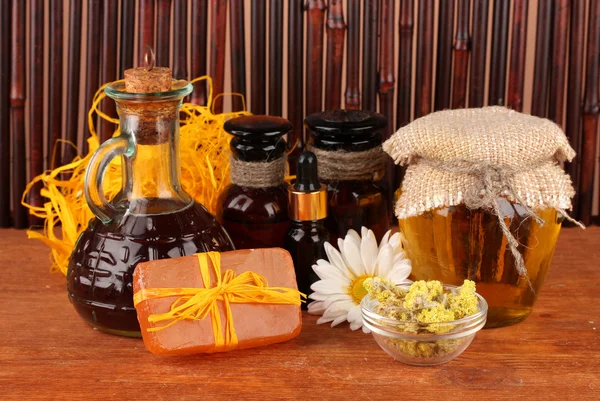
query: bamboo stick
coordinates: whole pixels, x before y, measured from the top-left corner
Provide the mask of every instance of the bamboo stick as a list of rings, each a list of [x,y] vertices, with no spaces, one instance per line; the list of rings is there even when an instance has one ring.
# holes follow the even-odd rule
[[[585,16],[585,0],[573,0],[572,5],[569,57],[569,72],[567,88],[567,102],[566,133],[570,141],[571,145],[579,156],[581,152],[582,130],[581,131],[582,93],[583,72],[584,60]],[[580,176],[581,158],[580,156],[570,163],[565,163],[566,171],[570,174],[574,187],[578,189],[580,185]],[[572,202],[573,204],[573,213],[574,218],[579,218],[579,195],[577,190]]]
[[[399,39],[398,78],[397,113],[397,119],[396,128],[399,128],[409,123],[412,117],[411,110],[412,62],[413,33],[414,29],[413,18],[414,4],[413,0],[402,0],[400,12],[399,31]]]
[[[565,98],[565,87],[569,23],[571,4],[570,0],[558,0],[553,11],[553,33],[552,44],[553,48],[552,55],[552,64],[550,76],[550,90],[548,102],[548,117],[562,126],[563,130],[566,128],[563,111]]]
[[[48,90],[48,113],[47,136],[48,142],[46,159],[48,163],[45,168],[55,168],[61,163],[61,145],[59,141],[62,137],[62,108],[63,102],[62,98],[63,74],[63,0],[51,0],[49,10],[49,31],[50,35],[49,42],[49,71],[48,73],[50,78]]]
[[[552,34],[551,30],[552,16],[552,0],[539,0],[538,5],[538,9],[536,39],[535,60],[533,86],[532,90],[534,95],[532,99],[531,114],[541,117],[546,117],[548,97],[548,82],[551,63],[551,42]]]
[[[430,113],[432,108],[433,70],[433,23],[434,9],[433,0],[419,0],[418,22],[417,29],[417,41],[415,91],[415,118],[421,117]]]
[[[172,0],[156,0],[156,50],[155,54],[157,66],[171,66],[170,59],[170,45],[171,39],[170,30],[171,8]],[[178,36],[178,31],[177,24],[174,23],[174,36]],[[184,1],[176,1],[175,4],[176,8],[178,3],[187,3]],[[139,60],[137,64],[141,64]]]
[[[458,6],[457,25],[454,58],[454,79],[452,97],[452,109],[462,108],[466,107],[467,77],[469,62],[470,41],[469,32],[469,23],[470,7],[469,0],[458,0]]]
[[[243,0],[230,0],[230,27],[231,49],[231,80],[232,92],[241,94],[246,98],[246,79],[245,56],[245,32],[244,9]],[[242,110],[243,105],[242,99],[238,96],[233,96],[232,101],[233,111]]]
[[[44,87],[44,4],[43,0],[32,0],[30,3],[30,19],[29,23],[30,35],[29,80],[28,90],[29,114],[29,152],[30,160],[28,181],[41,174],[44,170],[44,137],[43,133],[44,119],[44,101],[43,103]],[[43,201],[40,192],[42,186],[41,182],[33,187],[29,194],[29,203],[37,207],[42,207]],[[29,224],[34,225],[39,224],[40,220],[34,216],[29,215]]]
[[[12,5],[11,34],[12,32],[11,60],[10,101],[11,121],[13,166],[12,199],[14,207],[13,222],[14,228],[27,228],[27,211],[21,204],[21,198],[26,186],[26,164],[25,117],[24,113],[26,82],[26,3],[20,0],[13,0]]]
[[[379,4],[379,0],[364,0],[363,9],[363,28],[362,83],[362,109],[372,111],[377,111],[377,101],[376,97],[377,91],[377,76],[378,32]]]
[[[133,67],[133,61],[134,53],[133,49],[134,43],[135,8],[135,0],[121,0],[121,21],[120,44],[120,60],[118,77],[120,78],[124,77],[124,72],[125,70]]]
[[[189,78],[187,67],[187,25],[188,1],[176,1],[174,4],[173,33],[174,31],[173,46],[173,68],[174,78],[188,80]]]
[[[282,116],[282,82],[283,66],[282,62],[283,54],[283,3],[279,0],[271,0],[269,8],[269,88],[268,105],[269,115]]]
[[[450,103],[452,72],[452,39],[454,28],[454,1],[444,1],[440,3],[439,14],[438,42],[437,53],[437,61],[434,109],[437,111],[450,108]]]
[[[306,64],[307,68],[306,77],[307,82],[305,99],[306,103],[306,115],[321,111],[323,106],[322,102],[323,78],[323,42],[324,28],[325,4],[323,0],[308,0],[307,5],[307,37]]]
[[[593,0],[590,4],[589,13],[586,71],[585,90],[583,109],[583,140],[581,152],[581,174],[579,191],[580,195],[580,219],[583,224],[588,225],[592,223],[594,188],[594,179],[596,168],[596,162],[598,131],[599,95],[598,90],[600,67],[600,2]]]
[[[66,105],[66,124],[65,137],[69,144],[65,145],[62,164],[69,164],[77,155],[78,134],[80,131],[78,118],[79,116],[79,96],[80,92],[79,87],[80,79],[81,33],[82,5],[80,0],[71,0],[69,10],[70,17],[69,28],[69,38],[67,66]]]
[[[252,4],[251,11],[251,83],[250,110],[255,114],[266,114],[266,52],[265,48],[266,38],[266,4],[264,0],[254,0]]]
[[[325,93],[325,109],[341,109],[342,76],[341,72],[343,67],[344,45],[346,26],[344,21],[343,4],[342,0],[330,0],[327,15],[327,43]]]
[[[517,111],[522,111],[523,107],[523,97],[526,51],[528,0],[514,0],[512,38],[508,85],[508,107]]]
[[[510,0],[494,0],[491,60],[490,67],[488,105],[504,105],[506,100],[505,96],[506,84],[507,56],[509,19]]]
[[[304,62],[303,5],[303,0],[288,0],[288,7],[289,12],[288,25],[288,56],[287,60],[288,68],[288,90],[287,97],[288,101],[287,108],[288,118],[292,124],[293,129],[288,135],[287,141],[288,153],[288,162],[290,174],[295,174],[296,170],[296,161],[297,157],[304,147],[303,123],[304,115],[304,74],[303,70]]]
[[[101,36],[100,22],[99,16],[102,15],[102,5],[100,0],[88,0],[87,17],[87,41],[86,64],[86,79],[84,107],[86,111],[91,107],[94,95],[100,85],[99,80],[99,75]],[[83,134],[83,142],[81,148],[81,152],[84,156],[88,151],[87,136],[88,138],[89,128],[87,119],[83,119],[83,126],[81,130]],[[96,127],[98,119],[94,118],[93,123]]]
[[[207,48],[208,26],[208,2],[205,0],[192,0],[191,5],[191,59],[191,76],[195,78],[206,75],[207,69]],[[206,104],[207,98],[206,83],[202,81],[194,84],[194,90],[191,96],[191,102],[200,105]]]
[[[346,68],[346,74],[347,78],[344,104],[346,109],[359,109],[361,104],[360,93],[360,86],[359,82],[360,76],[360,21],[361,7],[360,0],[348,0],[348,33],[347,40],[348,44]]]
[[[4,188],[0,193],[0,227],[9,227],[11,224],[11,210],[10,203],[11,185],[10,168],[11,162],[10,158],[11,154],[10,147],[10,88],[11,84],[10,80],[11,42],[11,4],[10,0],[1,0],[0,3],[0,188]]]
[[[211,0],[211,36],[210,74],[213,80],[213,97],[219,94],[223,93],[224,87],[226,40],[227,10],[227,0]],[[219,113],[223,111],[223,103],[222,97],[212,104],[214,112]]]
[[[114,82],[117,78],[117,63],[116,56],[118,23],[117,18],[118,4],[118,0],[104,0],[103,14],[102,53],[102,62],[100,83]],[[116,128],[114,124],[101,118],[100,121],[99,129],[100,139],[103,142],[111,138]],[[108,115],[112,117],[117,117],[115,101],[106,97],[102,102],[101,109]]]
[[[472,51],[469,90],[469,107],[482,107],[484,103],[485,80],[487,45],[488,19],[489,0],[473,0],[473,18],[472,41]]]
[[[155,49],[155,0],[138,0],[139,13],[138,30],[138,57],[137,61],[138,65],[143,65],[144,61],[144,56],[146,52],[146,46],[149,46]]]

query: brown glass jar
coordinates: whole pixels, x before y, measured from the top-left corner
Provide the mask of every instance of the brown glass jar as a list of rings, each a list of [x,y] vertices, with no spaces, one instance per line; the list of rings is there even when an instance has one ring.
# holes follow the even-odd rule
[[[381,114],[357,110],[332,110],[313,114],[304,119],[310,131],[309,143],[311,151],[316,154],[319,164],[319,179],[327,185],[329,211],[325,224],[330,234],[332,243],[337,243],[337,238],[343,238],[350,228],[360,232],[362,226],[372,229],[379,241],[389,228],[388,199],[381,183],[384,175],[386,156],[381,147],[382,141],[381,132],[387,125],[387,119]]]
[[[235,118],[226,122],[224,128],[233,138],[230,144],[232,154],[231,163],[231,176],[232,184],[225,189],[220,196],[218,204],[217,217],[230,235],[237,249],[284,247],[284,238],[290,223],[288,215],[288,186],[285,182],[285,154],[286,144],[283,136],[291,130],[292,126],[288,120],[278,117],[253,115]]]

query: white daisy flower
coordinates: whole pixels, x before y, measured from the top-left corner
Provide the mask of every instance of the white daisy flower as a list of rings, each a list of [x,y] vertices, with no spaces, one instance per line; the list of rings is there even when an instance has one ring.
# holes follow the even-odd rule
[[[323,315],[317,320],[317,324],[331,322],[332,327],[347,320],[352,330],[356,330],[362,327],[365,333],[369,332],[362,324],[362,318],[360,308],[360,302],[367,293],[363,286],[365,279],[376,276],[389,279],[396,284],[406,283],[411,272],[411,263],[407,258],[402,245],[402,237],[400,233],[396,233],[390,237],[391,231],[387,231],[378,247],[374,233],[362,226],[362,239],[355,230],[349,230],[344,239],[338,239],[339,251],[326,241],[325,250],[328,260],[319,259],[312,267],[321,280],[314,283],[311,288],[314,292],[308,297],[315,300],[308,305],[308,312],[317,315]]]

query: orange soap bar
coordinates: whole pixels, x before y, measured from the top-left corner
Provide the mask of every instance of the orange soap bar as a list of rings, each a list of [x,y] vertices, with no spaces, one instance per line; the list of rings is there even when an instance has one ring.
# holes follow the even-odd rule
[[[149,332],[147,328],[164,326],[166,322],[148,323],[148,316],[168,312],[178,296],[160,298],[143,300],[137,304],[136,309],[144,344],[149,351],[156,354],[175,355],[216,352],[222,349],[216,349],[211,314],[200,320],[181,320],[162,330]],[[233,324],[238,340],[237,349],[256,347],[286,341],[298,335],[301,330],[301,313],[299,305],[284,304],[230,303]],[[231,270],[237,275],[247,271],[251,271],[264,276],[268,282],[269,287],[284,287],[297,289],[294,267],[290,254],[285,250],[278,248],[267,249],[241,250],[221,253],[221,273]],[[143,289],[168,288],[205,288],[199,265],[198,257],[194,255],[185,257],[152,261],[139,264],[135,269],[133,283],[135,293]],[[221,318],[223,335],[225,336],[225,309],[222,301],[217,301]],[[216,284],[215,273],[209,258],[209,269],[211,276],[211,287]]]

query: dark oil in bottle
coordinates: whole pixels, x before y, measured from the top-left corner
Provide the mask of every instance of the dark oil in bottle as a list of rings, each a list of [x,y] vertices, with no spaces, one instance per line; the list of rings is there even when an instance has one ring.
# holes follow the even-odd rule
[[[140,330],[133,302],[132,276],[137,263],[152,260],[192,255],[199,252],[232,250],[231,242],[227,234],[212,215],[200,204],[193,202],[186,204],[179,200],[149,198],[132,201],[123,217],[105,225],[95,217],[79,238],[70,262],[67,277],[69,298],[80,315],[89,323],[101,330],[115,334],[130,336],[140,336]],[[161,213],[164,209],[172,212]]]

